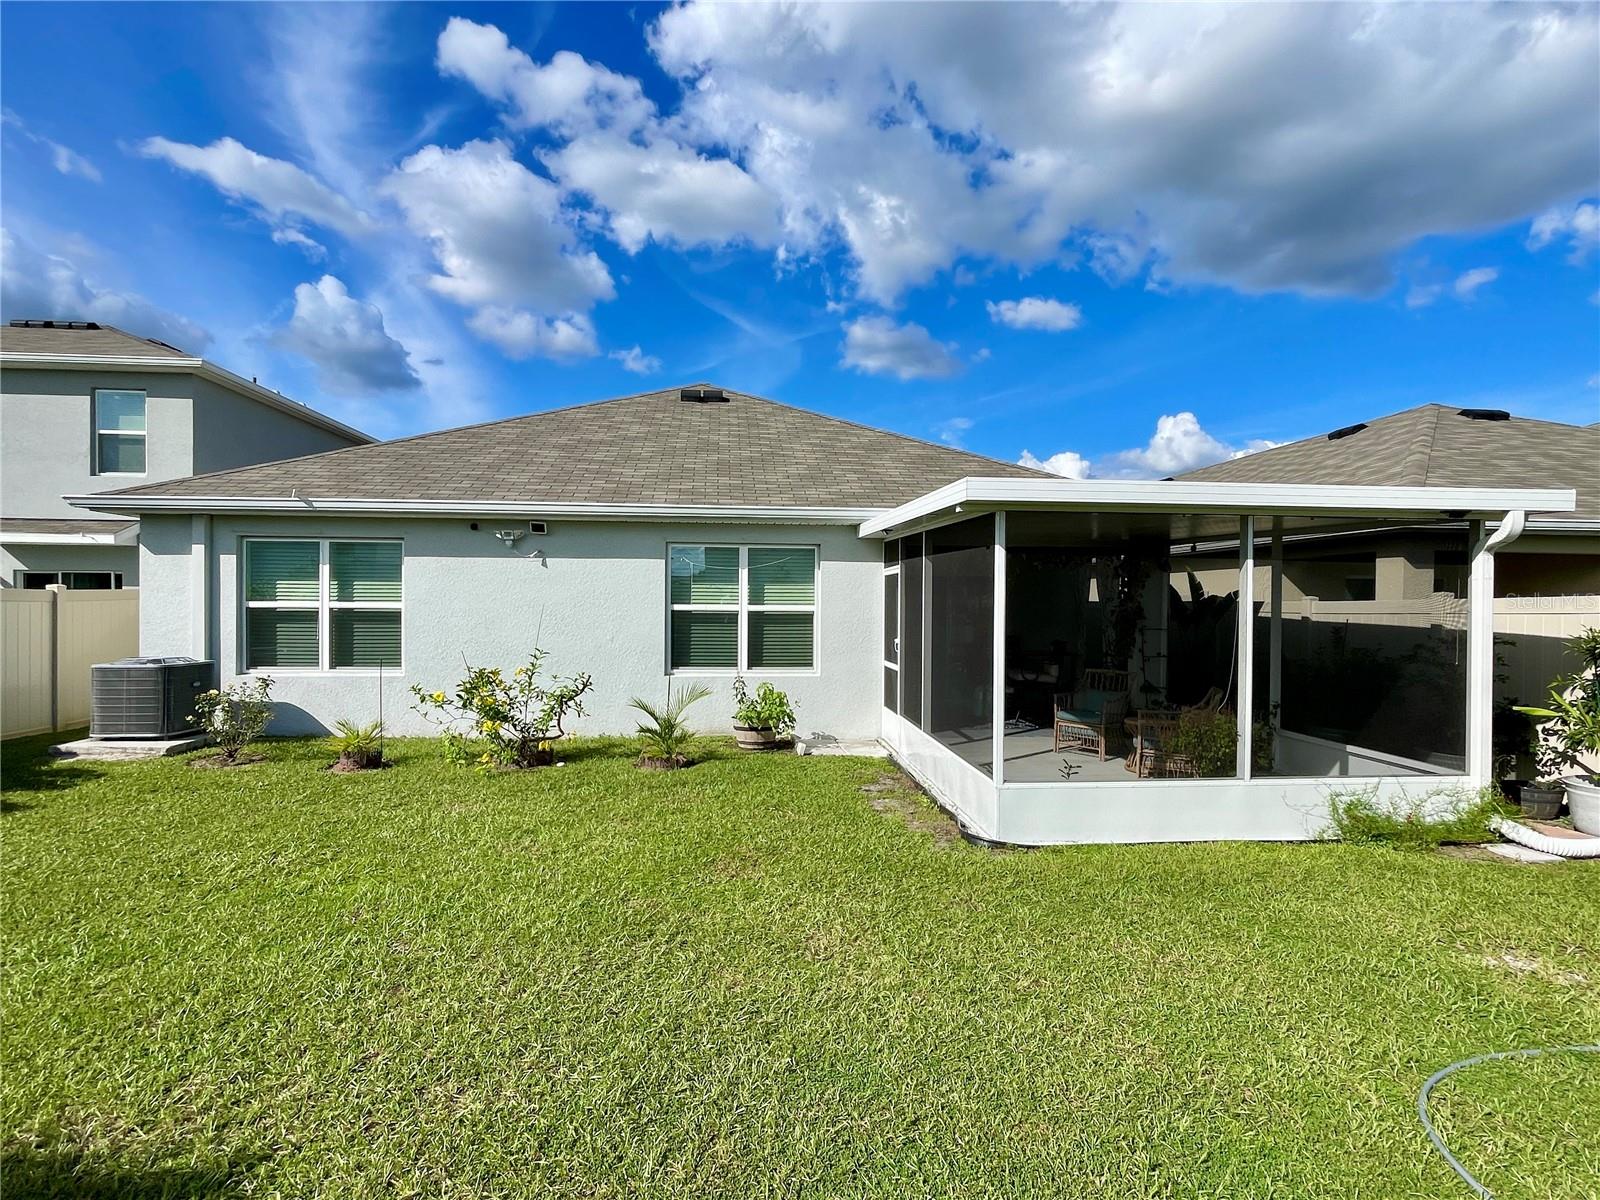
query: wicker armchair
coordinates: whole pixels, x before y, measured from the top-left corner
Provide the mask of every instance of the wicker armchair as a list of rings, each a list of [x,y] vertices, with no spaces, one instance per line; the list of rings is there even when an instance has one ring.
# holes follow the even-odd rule
[[[1105,669],[1092,669],[1085,672],[1078,688],[1072,693],[1057,693],[1053,700],[1053,736],[1055,753],[1065,749],[1094,751],[1102,762],[1109,758],[1112,745],[1123,737],[1123,725],[1130,707],[1127,691],[1128,672]]]

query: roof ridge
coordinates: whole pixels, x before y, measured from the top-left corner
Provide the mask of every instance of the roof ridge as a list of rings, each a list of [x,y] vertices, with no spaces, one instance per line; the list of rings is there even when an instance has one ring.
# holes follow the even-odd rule
[[[1412,482],[1411,475],[1415,475],[1415,485],[1425,486],[1441,414],[1444,410],[1443,406],[1436,404],[1422,405],[1423,426],[1414,437],[1410,447],[1402,461],[1402,474],[1408,484]]]

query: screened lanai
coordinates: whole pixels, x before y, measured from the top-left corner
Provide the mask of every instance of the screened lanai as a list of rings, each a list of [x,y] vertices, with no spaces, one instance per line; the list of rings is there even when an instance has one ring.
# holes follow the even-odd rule
[[[863,535],[884,538],[884,734],[903,764],[979,834],[1023,842],[1236,836],[1293,837],[1314,833],[1310,815],[1334,780],[1424,789],[1487,778],[1492,551],[1520,530],[1520,511],[1569,508],[1571,492],[1474,489],[1386,489],[974,479],[961,481],[863,525]]]

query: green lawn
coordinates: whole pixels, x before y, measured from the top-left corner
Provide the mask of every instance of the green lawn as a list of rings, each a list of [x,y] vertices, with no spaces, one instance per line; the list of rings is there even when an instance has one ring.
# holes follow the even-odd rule
[[[331,775],[317,743],[272,743],[268,761],[235,770],[192,770],[186,762],[36,766],[37,739],[6,746],[0,1123],[5,1195],[398,1196],[1468,1196],[1427,1142],[1413,1112],[1416,1089],[1434,1068],[1483,1050],[1594,1041],[1600,1033],[1600,869],[1577,864],[1548,868],[1356,846],[1193,845],[996,852],[961,843],[913,792],[863,792],[886,768],[869,760],[737,756],[729,749],[680,774],[637,773],[620,743],[575,744],[564,767],[484,777],[445,766],[433,742],[399,742],[395,770]],[[1575,1057],[1499,1064],[1455,1077],[1435,1094],[1441,1131],[1500,1198],[1600,1195],[1600,1059]]]

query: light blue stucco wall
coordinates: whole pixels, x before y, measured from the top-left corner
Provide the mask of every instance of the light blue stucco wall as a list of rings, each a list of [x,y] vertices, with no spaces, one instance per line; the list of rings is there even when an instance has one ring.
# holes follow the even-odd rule
[[[309,423],[200,377],[192,378],[194,413],[194,473],[198,474],[282,460],[359,444],[346,436]]]
[[[549,651],[548,667],[562,676],[585,670],[595,679],[589,714],[575,724],[577,732],[633,732],[639,715],[627,706],[634,695],[663,699],[667,686],[667,546],[674,542],[816,544],[820,552],[818,668],[804,675],[771,676],[798,705],[800,729],[850,737],[876,737],[881,711],[881,544],[860,540],[851,527],[550,521],[548,535],[525,537],[510,551],[490,531],[516,522],[486,517],[473,532],[466,519],[262,518],[210,517],[208,629],[196,629],[193,518],[155,517],[145,519],[142,553],[141,654],[196,654],[207,644],[225,681],[241,676],[240,540],[249,535],[401,537],[405,544],[404,667],[384,682],[384,714],[393,733],[436,732],[411,710],[410,683],[448,690],[462,675],[463,661],[513,668],[536,643]],[[376,716],[378,679],[372,674],[341,671],[317,674],[273,672],[280,710],[274,733],[320,732],[342,718],[364,721]],[[731,677],[705,677],[715,694],[692,710],[693,724],[707,732],[731,729]]]
[[[0,375],[0,514],[10,517],[53,518],[86,518],[101,515],[67,505],[63,495],[97,492],[193,474],[194,455],[192,412],[193,376],[129,371],[54,370],[6,368]],[[147,470],[143,476],[95,475],[92,470],[93,424],[90,399],[95,389],[138,389],[146,392]]]

